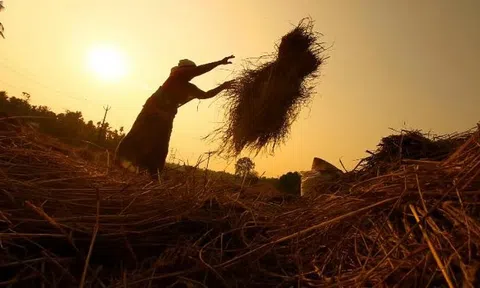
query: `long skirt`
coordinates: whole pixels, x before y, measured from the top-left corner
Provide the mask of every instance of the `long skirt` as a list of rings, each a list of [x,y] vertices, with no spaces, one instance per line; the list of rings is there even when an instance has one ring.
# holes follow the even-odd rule
[[[115,153],[115,162],[128,169],[132,168],[137,171],[145,169],[153,176],[162,171],[165,165],[167,154],[168,156],[169,144],[175,115],[177,111],[162,111],[152,107],[155,104],[147,101],[139,115],[137,117],[131,129],[120,142]]]

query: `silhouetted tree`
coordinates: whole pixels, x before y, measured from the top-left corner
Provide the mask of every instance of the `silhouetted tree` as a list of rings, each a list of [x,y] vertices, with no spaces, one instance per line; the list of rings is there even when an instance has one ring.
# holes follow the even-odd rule
[[[280,177],[278,182],[278,186],[279,190],[285,193],[291,194],[300,195],[301,181],[301,175],[297,172],[288,172]]]
[[[254,170],[255,166],[254,162],[248,157],[244,157],[239,159],[238,160],[235,165],[235,174],[237,177],[241,177],[242,181],[242,185],[245,183],[254,184],[258,182],[259,180],[258,173]]]
[[[255,164],[254,163],[251,159],[247,157],[243,157],[243,158],[238,159],[235,165],[235,174],[240,176],[244,177],[249,173],[255,168]]]
[[[22,92],[22,95],[26,100],[28,103],[31,97],[31,95],[30,94],[26,92]]]
[[[4,91],[0,91],[0,102],[1,106],[0,107],[5,107],[3,106],[7,105],[8,99],[7,93]]]

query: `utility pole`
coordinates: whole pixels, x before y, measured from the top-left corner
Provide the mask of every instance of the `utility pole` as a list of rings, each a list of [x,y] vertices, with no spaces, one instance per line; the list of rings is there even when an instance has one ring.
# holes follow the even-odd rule
[[[212,154],[214,154],[218,151],[209,151],[209,152],[204,153],[208,155],[207,162],[204,174],[204,184],[205,186],[207,182],[208,170],[210,159]]]
[[[100,130],[98,134],[98,141],[100,141],[102,136],[104,132],[104,127],[108,111],[112,108],[108,105],[103,107],[105,111],[104,115],[100,129]]]

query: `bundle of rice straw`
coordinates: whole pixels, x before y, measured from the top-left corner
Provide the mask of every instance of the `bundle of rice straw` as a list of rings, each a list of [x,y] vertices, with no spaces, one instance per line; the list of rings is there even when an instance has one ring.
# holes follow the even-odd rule
[[[268,56],[270,60],[260,64],[247,63],[236,79],[234,87],[225,93],[226,97],[226,116],[227,120],[222,127],[215,131],[215,135],[220,135],[222,145],[220,152],[237,156],[245,149],[256,150],[257,154],[263,149],[270,149],[273,154],[276,145],[283,143],[289,135],[291,125],[296,118],[301,108],[305,106],[313,93],[313,86],[310,82],[317,77],[319,68],[326,58],[321,54],[326,50],[318,40],[320,34],[313,31],[313,21],[306,17],[298,25],[281,39],[281,43],[276,48],[276,54]]]

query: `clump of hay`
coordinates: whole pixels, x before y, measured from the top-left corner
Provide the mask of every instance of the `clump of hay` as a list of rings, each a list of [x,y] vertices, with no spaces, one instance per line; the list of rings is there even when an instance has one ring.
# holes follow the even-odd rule
[[[454,151],[465,141],[465,137],[468,137],[468,133],[455,134],[438,136],[425,134],[417,130],[412,131],[401,131],[401,133],[382,138],[375,152],[365,151],[371,155],[361,160],[360,167],[369,170],[374,170],[378,173],[387,173],[388,170],[397,169],[404,161],[417,160],[441,161],[448,157]]]
[[[226,121],[223,126],[216,131],[215,135],[221,135],[222,145],[220,151],[236,156],[246,149],[260,151],[265,148],[274,152],[275,147],[284,142],[289,134],[291,125],[296,118],[301,108],[305,106],[313,93],[313,86],[311,82],[318,76],[319,69],[326,59],[322,54],[325,50],[323,44],[318,41],[320,34],[313,31],[313,20],[304,18],[297,26],[282,38],[280,43],[276,48],[276,54],[268,56],[269,60],[261,64],[248,62],[239,74],[232,89],[226,92]]]

